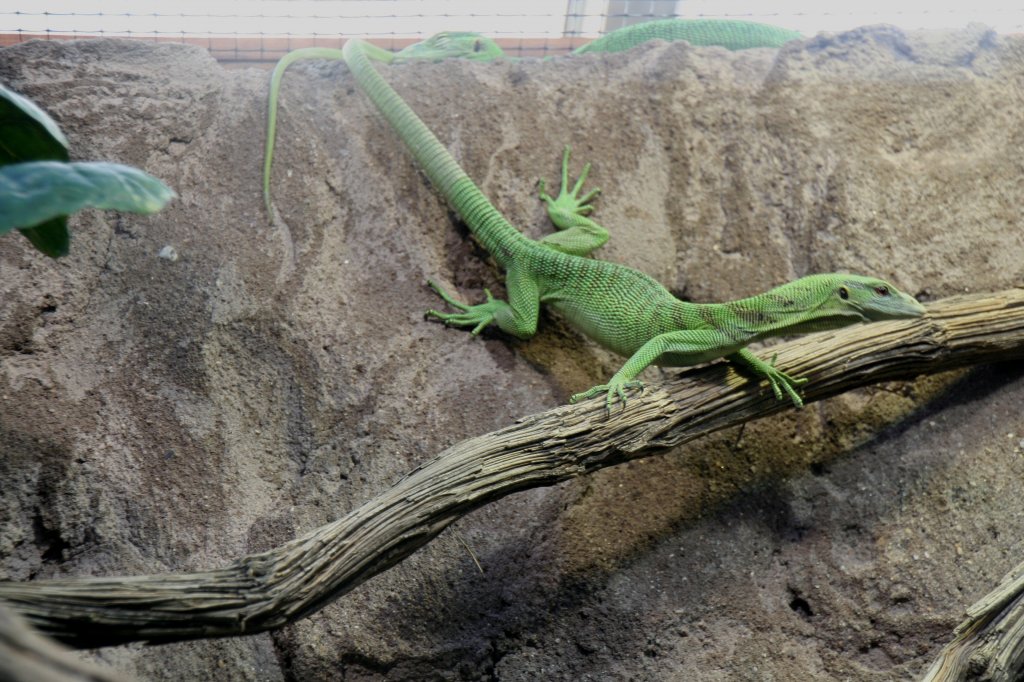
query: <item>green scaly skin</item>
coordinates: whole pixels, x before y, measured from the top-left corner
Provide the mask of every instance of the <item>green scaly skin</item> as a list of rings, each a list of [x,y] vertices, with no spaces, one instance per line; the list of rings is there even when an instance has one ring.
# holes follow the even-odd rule
[[[627,50],[644,42],[658,39],[668,41],[684,40],[695,46],[720,46],[732,50],[738,50],[762,47],[777,48],[788,42],[802,37],[799,32],[759,23],[736,20],[704,19],[666,19],[626,26],[573,50],[573,54],[596,52],[617,52]]]
[[[806,380],[794,378],[748,351],[745,346],[760,339],[838,328],[859,322],[920,317],[926,310],[913,298],[881,279],[841,273],[809,275],[750,298],[719,304],[697,304],[679,300],[653,278],[629,267],[585,257],[609,238],[605,229],[587,217],[599,190],[582,191],[590,166],[586,164],[578,180],[570,187],[568,146],[563,154],[560,192],[556,197],[546,193],[542,182],[540,196],[559,231],[537,242],[522,235],[493,206],[420,119],[374,69],[370,60],[391,61],[390,53],[353,39],[341,51],[317,48],[292,52],[279,62],[272,79],[264,187],[269,210],[269,175],[274,137],[273,124],[281,75],[292,62],[306,58],[344,59],[359,84],[412,153],[434,185],[467,224],[479,242],[506,271],[507,302],[487,293],[484,304],[462,304],[434,282],[429,284],[456,312],[427,311],[427,315],[450,325],[470,328],[474,336],[491,324],[523,340],[535,335],[541,302],[549,305],[580,331],[628,360],[609,382],[572,396],[572,402],[604,394],[608,411],[617,397],[625,407],[627,389],[643,387],[636,378],[648,365],[687,366],[723,357],[768,381],[777,399],[789,398],[797,408],[804,404],[797,390]],[[480,37],[462,33],[472,52]]]
[[[798,32],[759,23],[736,20],[698,19],[667,19],[626,26],[573,50],[572,55],[599,52],[610,53],[624,51],[653,40],[678,41],[684,40],[695,46],[718,46],[733,50],[760,48],[779,48],[787,42],[803,37]],[[449,58],[456,58],[485,61],[499,59],[509,59],[494,40],[476,33],[466,32],[443,32],[407,47],[395,54],[395,60],[400,61],[415,59],[437,61]]]

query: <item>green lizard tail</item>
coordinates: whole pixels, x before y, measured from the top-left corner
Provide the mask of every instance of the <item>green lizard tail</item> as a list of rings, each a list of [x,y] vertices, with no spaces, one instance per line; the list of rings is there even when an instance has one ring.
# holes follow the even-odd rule
[[[273,69],[273,73],[270,77],[270,93],[267,99],[266,128],[266,143],[263,149],[263,199],[268,217],[272,215],[270,208],[270,169],[273,164],[273,144],[278,134],[278,101],[281,97],[281,80],[294,62],[306,59],[324,59],[344,62],[345,57],[342,51],[329,47],[304,47],[300,49],[293,50],[281,58]],[[388,63],[394,59],[394,54],[375,45],[365,44],[367,57]]]
[[[465,182],[456,182],[455,175],[462,173],[443,147],[417,117],[369,65],[369,59],[383,62],[456,58],[487,60],[503,58],[504,54],[493,40],[474,33],[448,31],[406,48],[396,55],[363,41],[353,40],[348,52],[329,48],[304,48],[287,53],[277,64],[272,76],[269,97],[267,135],[263,174],[263,190],[268,215],[272,215],[270,184],[280,85],[284,72],[292,63],[307,59],[345,60],[369,94],[371,81],[377,94],[370,97],[393,125],[435,183],[489,251],[497,258],[503,257],[488,242],[498,243],[515,239],[505,228],[517,233],[497,212],[467,178]],[[798,32],[759,23],[734,20],[700,19],[665,19],[622,28],[577,49],[574,53],[624,51],[650,40],[685,40],[695,45],[715,45],[734,50],[758,47],[776,47],[801,36]],[[481,215],[472,217],[463,209],[474,209]],[[357,61],[365,65],[357,70],[353,64]],[[395,122],[400,119],[405,122],[402,128]],[[429,165],[425,160],[426,156],[434,160]]]
[[[270,182],[274,143],[276,136],[276,115],[281,79],[286,69],[297,61],[305,59],[344,60],[361,87],[398,134],[422,167],[427,176],[466,223],[484,248],[506,269],[511,263],[512,254],[528,240],[502,216],[462,170],[440,142],[412,110],[375,70],[369,60],[389,62],[395,58],[390,52],[353,38],[340,50],[325,48],[306,48],[287,53],[276,66],[272,76],[269,97],[268,125],[263,176],[263,187],[268,216],[271,212]]]
[[[300,49],[289,52],[277,63],[273,72],[269,89],[268,106],[267,133],[265,145],[263,177],[263,190],[267,215],[272,217],[270,185],[273,154],[276,136],[277,111],[281,81],[285,71],[296,61],[311,59],[340,60],[344,59],[342,51],[337,49],[312,47]],[[392,52],[374,46],[369,46],[373,49],[372,57],[381,61],[390,62],[393,58]]]
[[[695,46],[721,46],[731,50],[737,50],[761,47],[779,47],[789,41],[803,37],[799,32],[759,23],[736,20],[704,19],[680,19],[676,18],[648,22],[619,29],[576,49],[573,54],[596,52],[617,52],[627,50],[648,41],[658,39],[669,41],[685,40]]]
[[[401,138],[431,181],[465,222],[481,244],[505,269],[511,264],[513,254],[530,241],[506,220],[474,184],[442,144],[412,110],[373,68],[365,52],[366,44],[359,40],[350,40],[343,48],[344,58],[360,86]]]

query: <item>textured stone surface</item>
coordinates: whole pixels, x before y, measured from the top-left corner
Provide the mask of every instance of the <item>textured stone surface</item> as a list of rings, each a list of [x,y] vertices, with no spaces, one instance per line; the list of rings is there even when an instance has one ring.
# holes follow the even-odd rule
[[[437,302],[423,282],[435,276],[475,301],[502,282],[340,64],[299,64],[285,81],[274,182],[277,222],[268,225],[259,191],[267,73],[223,70],[203,51],[179,46],[102,41],[28,44],[0,50],[0,79],[49,110],[69,135],[74,158],[129,162],[163,178],[181,197],[153,218],[88,211],[74,218],[72,255],[54,264],[12,234],[0,243],[0,579],[194,570],[276,545],[367,500],[444,446],[551,406],[611,374],[620,362],[546,315],[537,338],[524,343],[492,333],[479,340],[421,319]],[[311,617],[280,632],[237,639],[103,650],[98,658],[142,679],[747,679],[902,680],[924,670],[964,610],[1024,556],[1022,371],[1007,365],[858,392],[561,486],[518,494],[472,514],[413,557]],[[593,161],[592,183],[603,188],[596,216],[613,234],[599,256],[641,268],[692,300],[725,300],[813,271],[846,270],[880,275],[924,299],[1024,283],[1024,42],[971,28],[959,34],[910,36],[877,27],[783,48],[738,53],[660,44],[621,54],[540,62],[412,64],[381,69],[503,212],[533,237],[549,230],[536,195],[536,177],[557,178],[561,147],[571,143],[577,166]],[[176,262],[157,257],[166,245],[178,251]]]

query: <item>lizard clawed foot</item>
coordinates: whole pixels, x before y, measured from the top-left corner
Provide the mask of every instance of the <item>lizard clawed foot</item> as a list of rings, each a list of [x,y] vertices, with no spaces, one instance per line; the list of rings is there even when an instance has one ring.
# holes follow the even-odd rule
[[[643,382],[638,380],[626,381],[616,381],[614,379],[607,384],[598,385],[584,392],[575,394],[571,397],[569,402],[574,404],[580,401],[594,397],[602,393],[606,393],[606,411],[610,415],[614,400],[617,396],[622,402],[622,409],[625,410],[627,402],[626,389],[637,389],[642,393],[645,386]]]
[[[783,390],[797,408],[802,408],[804,404],[802,399],[798,393],[796,388],[808,382],[808,378],[796,378],[789,375],[782,371],[775,368],[775,362],[778,355],[773,356],[764,373],[765,378],[769,381],[777,400],[784,400]]]
[[[431,309],[425,312],[425,317],[438,319],[446,325],[464,327],[473,326],[471,335],[476,336],[489,324],[494,320],[495,313],[501,302],[495,300],[489,290],[485,288],[484,291],[487,299],[486,303],[474,305],[465,304],[455,299],[439,285],[432,280],[428,280],[428,284],[446,303],[463,312],[455,313],[446,313]]]
[[[557,197],[553,197],[546,192],[546,183],[542,178],[539,182],[539,198],[547,204],[549,213],[554,212],[562,212],[582,216],[590,213],[595,209],[591,203],[600,193],[601,189],[594,189],[579,197],[579,195],[591,169],[591,164],[587,163],[572,188],[569,190],[569,178],[568,171],[570,152],[568,144],[564,149],[563,155],[560,192]]]

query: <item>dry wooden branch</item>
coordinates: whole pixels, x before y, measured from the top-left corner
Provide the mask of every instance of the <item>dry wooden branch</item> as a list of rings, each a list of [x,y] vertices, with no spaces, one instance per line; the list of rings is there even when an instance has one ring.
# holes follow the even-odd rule
[[[33,631],[23,619],[0,603],[0,678],[6,682],[126,682],[123,678],[108,670],[79,659],[76,655]]]
[[[458,443],[407,475],[389,490],[337,520],[269,552],[242,558],[224,569],[188,574],[0,583],[0,597],[45,632],[75,646],[92,647],[132,641],[164,642],[182,639],[245,634],[275,628],[305,616],[404,559],[465,513],[516,491],[561,482],[610,465],[660,452],[720,429],[791,408],[761,386],[734,373],[724,362],[689,371],[630,400],[628,409],[609,418],[600,399],[523,418],[510,427]],[[1024,356],[1024,289],[995,294],[947,299],[929,306],[929,314],[920,320],[874,324],[806,337],[777,347],[779,366],[810,381],[804,394],[808,403],[871,383]]]
[[[1003,578],[999,586],[967,610],[966,619],[954,630],[954,638],[942,651],[924,678],[924,682],[957,682],[969,680],[984,680],[992,682],[1013,682],[1024,678],[1024,563],[1020,563]]]

